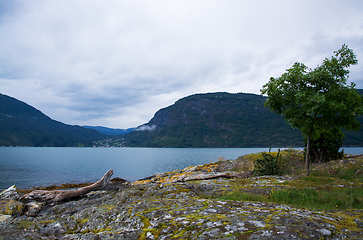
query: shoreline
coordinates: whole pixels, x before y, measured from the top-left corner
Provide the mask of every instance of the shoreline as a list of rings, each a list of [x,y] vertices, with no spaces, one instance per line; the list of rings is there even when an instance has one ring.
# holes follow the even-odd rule
[[[0,215],[0,235],[8,239],[27,239],[31,238],[42,239],[54,238],[63,239],[88,239],[92,238],[105,239],[113,238],[130,239],[168,239],[172,238],[181,239],[206,239],[210,238],[231,239],[289,239],[293,238],[300,239],[306,238],[310,239],[363,238],[363,210],[345,209],[335,209],[327,211],[311,210],[304,208],[268,201],[234,200],[223,198],[236,191],[253,196],[258,195],[266,199],[274,192],[287,191],[298,186],[305,188],[299,172],[294,176],[249,176],[233,175],[237,171],[241,174],[250,168],[250,164],[258,155],[242,156],[235,160],[229,160],[188,167],[182,170],[177,170],[153,175],[145,179],[125,184],[122,189],[103,189],[91,192],[81,197],[58,203],[46,204],[39,203],[31,206],[37,207],[39,211],[33,216]],[[362,168],[363,156],[356,159],[337,160],[323,165],[316,165],[315,168],[333,169],[337,166],[342,167],[358,163]],[[343,189],[355,187],[362,188],[363,183],[356,183],[352,185],[347,181],[338,181],[333,183],[329,179],[329,188]],[[309,182],[305,187],[322,189],[327,188],[320,183]],[[289,158],[294,159],[294,154],[290,152]],[[213,174],[218,177],[209,179]],[[197,179],[201,176],[206,179]]]
[[[60,185],[64,183],[77,183],[92,182],[102,176],[103,172],[113,168],[117,177],[123,178],[131,182],[150,176],[156,173],[171,171],[178,169],[182,169],[189,166],[202,164],[217,161],[218,157],[224,157],[227,159],[236,159],[240,156],[255,152],[268,151],[269,149],[195,149],[153,149],[84,149],[77,148],[69,149],[61,149],[39,148],[37,149],[26,148],[22,149],[7,149],[7,151],[1,151],[0,154],[6,158],[2,160],[1,189],[3,190],[14,184],[21,189],[29,189],[49,186],[50,185]],[[358,154],[363,152],[363,148],[357,148]],[[105,159],[103,162],[98,159]],[[7,161],[6,156],[10,156]],[[273,148],[272,151],[278,151]],[[102,167],[102,171],[98,170]]]

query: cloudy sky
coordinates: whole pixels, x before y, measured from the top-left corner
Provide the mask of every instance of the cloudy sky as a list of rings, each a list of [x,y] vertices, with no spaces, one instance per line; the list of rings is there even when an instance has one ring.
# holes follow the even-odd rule
[[[361,63],[350,68],[350,80],[356,83],[358,88],[363,88],[363,0],[250,0],[152,0],[148,1],[96,0],[0,0],[0,93],[14,97],[35,107],[52,118],[68,124],[103,126],[115,128],[135,127],[149,121],[157,110],[170,105],[180,98],[193,94],[219,91],[255,93],[259,94],[262,86],[272,77],[278,77],[297,60],[314,69],[323,59],[330,56],[345,43],[354,50]]]

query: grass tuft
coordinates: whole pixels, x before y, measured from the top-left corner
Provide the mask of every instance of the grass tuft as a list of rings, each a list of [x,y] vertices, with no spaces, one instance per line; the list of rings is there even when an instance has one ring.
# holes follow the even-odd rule
[[[270,194],[270,201],[282,204],[292,205],[293,206],[306,208],[312,210],[317,210],[321,211],[326,210],[359,209],[363,209],[363,190],[356,188],[338,188],[330,190],[316,190],[308,188],[302,189],[294,189],[275,191]]]

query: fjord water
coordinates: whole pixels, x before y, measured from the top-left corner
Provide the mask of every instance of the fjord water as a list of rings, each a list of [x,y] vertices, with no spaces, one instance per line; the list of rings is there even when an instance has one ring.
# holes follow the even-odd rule
[[[68,182],[85,182],[99,180],[107,170],[113,169],[114,173],[113,177],[119,177],[131,181],[133,181],[150,176],[156,173],[171,171],[178,169],[182,169],[189,166],[215,162],[220,157],[227,159],[234,159],[246,154],[260,152],[270,150],[267,148],[62,148],[2,147],[0,150],[0,190],[5,189],[14,184],[21,189]],[[363,148],[346,148],[344,153],[357,154],[363,154]]]

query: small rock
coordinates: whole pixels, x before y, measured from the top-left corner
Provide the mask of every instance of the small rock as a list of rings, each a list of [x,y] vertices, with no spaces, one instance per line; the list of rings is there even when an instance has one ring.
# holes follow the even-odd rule
[[[24,206],[25,205],[21,202],[14,200],[10,199],[8,200],[0,200],[0,214],[10,215],[15,216],[19,216],[23,214]]]
[[[11,215],[8,215],[0,214],[0,222],[6,221],[7,219],[11,218]]]
[[[148,239],[154,239],[154,237],[152,233],[148,232],[146,236]]]
[[[95,199],[100,197],[106,194],[106,191],[102,190],[98,190],[100,191],[94,191],[86,194],[87,198],[91,199]]]
[[[362,173],[362,170],[358,169],[360,170],[357,170],[355,174],[357,175]]]
[[[357,225],[357,227],[363,229],[363,221],[362,221],[359,219],[355,219],[355,221]]]
[[[66,227],[64,225],[57,221],[56,221],[46,225],[45,226],[44,228],[40,229],[40,233],[46,235],[51,235],[55,236],[63,234],[66,230]]]
[[[31,217],[36,217],[45,204],[44,203],[34,202],[31,202],[27,203],[25,207],[26,209],[25,215]]]
[[[318,231],[324,235],[325,236],[330,236],[332,234],[330,230],[324,229],[317,229],[317,231]]]
[[[19,195],[17,192],[16,186],[14,185],[12,185],[12,186],[5,190],[0,193],[0,199],[3,200],[7,199],[18,200],[20,196]]]
[[[260,221],[248,221],[251,223],[255,225],[256,227],[263,228],[267,225],[266,224]]]

